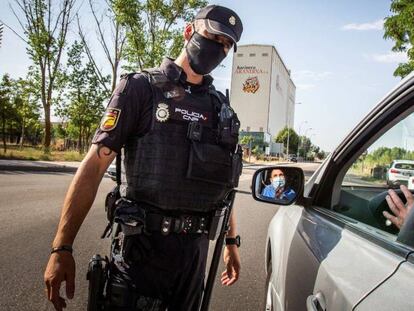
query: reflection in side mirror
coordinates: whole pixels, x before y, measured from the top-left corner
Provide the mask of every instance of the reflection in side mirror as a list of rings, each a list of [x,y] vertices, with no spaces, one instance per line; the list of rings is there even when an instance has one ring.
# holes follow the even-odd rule
[[[255,200],[281,205],[289,205],[293,203],[302,195],[304,184],[304,176],[302,168],[277,166],[273,167],[263,168],[256,171],[252,180],[252,194]]]

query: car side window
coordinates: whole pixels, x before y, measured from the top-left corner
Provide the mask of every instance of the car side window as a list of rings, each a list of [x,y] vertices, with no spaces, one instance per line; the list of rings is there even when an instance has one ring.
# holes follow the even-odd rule
[[[399,122],[367,148],[349,168],[342,181],[339,202],[334,208],[334,210],[358,221],[364,223],[392,234],[397,234],[399,230],[396,226],[386,219],[383,214],[384,211],[392,213],[387,204],[386,197],[390,188],[394,189],[400,198],[405,202],[405,197],[400,189],[400,185],[406,185],[411,192],[414,192],[414,113]]]

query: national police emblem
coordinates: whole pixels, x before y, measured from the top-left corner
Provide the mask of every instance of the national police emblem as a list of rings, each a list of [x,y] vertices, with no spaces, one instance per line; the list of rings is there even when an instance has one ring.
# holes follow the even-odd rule
[[[164,103],[158,103],[157,109],[156,112],[156,120],[160,122],[164,122],[168,120],[170,115],[168,107],[168,105]]]
[[[100,124],[100,129],[103,131],[109,131],[113,130],[116,126],[118,122],[121,111],[120,109],[114,108],[107,108],[103,117]]]

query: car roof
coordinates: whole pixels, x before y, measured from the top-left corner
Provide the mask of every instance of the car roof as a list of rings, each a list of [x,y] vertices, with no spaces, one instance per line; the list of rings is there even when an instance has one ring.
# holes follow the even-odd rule
[[[393,162],[394,164],[401,163],[414,164],[414,160],[394,160]]]

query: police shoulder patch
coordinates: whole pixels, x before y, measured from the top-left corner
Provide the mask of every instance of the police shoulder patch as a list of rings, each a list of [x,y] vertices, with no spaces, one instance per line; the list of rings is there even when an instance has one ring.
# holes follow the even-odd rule
[[[100,128],[103,131],[110,131],[114,129],[117,125],[121,111],[120,109],[114,108],[107,108],[103,117],[101,121]]]

